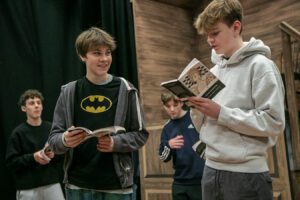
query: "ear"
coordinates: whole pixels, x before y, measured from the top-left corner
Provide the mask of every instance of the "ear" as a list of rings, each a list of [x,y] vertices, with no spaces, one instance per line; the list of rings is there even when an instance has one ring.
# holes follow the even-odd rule
[[[81,56],[80,57],[81,61],[84,62],[86,61],[86,57],[84,56],[85,57]]]
[[[26,107],[23,105],[22,104],[21,109],[23,112],[26,112]]]
[[[237,33],[239,36],[241,31],[242,26],[241,22],[239,20],[235,20],[237,21],[234,21],[233,25],[233,29],[235,33]]]
[[[179,101],[179,103],[181,107],[182,109],[184,105],[184,102],[183,101]]]

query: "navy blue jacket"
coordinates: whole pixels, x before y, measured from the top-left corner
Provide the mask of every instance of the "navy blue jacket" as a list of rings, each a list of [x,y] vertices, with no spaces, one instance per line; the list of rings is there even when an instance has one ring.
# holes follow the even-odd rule
[[[199,134],[196,130],[191,120],[189,111],[182,118],[173,120],[171,119],[166,123],[162,131],[160,147],[159,151],[160,159],[164,162],[169,162],[173,157],[173,167],[175,171],[174,178],[174,183],[179,184],[191,185],[196,184],[201,184],[202,175],[205,161],[192,149],[193,144],[195,144],[199,139]],[[179,134],[183,135],[184,139],[184,146],[180,149],[171,149],[168,143],[169,140],[177,136]]]

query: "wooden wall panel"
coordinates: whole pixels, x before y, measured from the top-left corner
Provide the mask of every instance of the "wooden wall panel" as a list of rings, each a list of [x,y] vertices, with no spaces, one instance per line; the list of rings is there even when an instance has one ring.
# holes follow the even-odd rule
[[[181,71],[196,54],[195,49],[195,41],[196,31],[191,25],[193,17],[192,13],[182,8],[155,1],[147,0],[133,0],[136,40],[137,58],[140,94],[145,115],[148,130],[150,131],[150,136],[148,141],[141,151],[140,163],[141,165],[141,187],[143,199],[156,199],[171,200],[171,187],[173,172],[172,163],[163,163],[159,160],[158,151],[160,140],[160,135],[162,127],[168,118],[163,109],[160,99],[160,95],[163,90],[160,83],[169,79],[177,78]]]
[[[159,151],[160,135],[162,127],[163,126],[159,126],[155,128],[153,127],[148,129],[151,133],[147,142],[147,144],[143,150],[142,149],[143,158],[142,162],[143,163],[143,168],[144,176],[147,178],[159,177],[163,177],[172,178],[173,174],[172,162],[170,162],[164,163],[160,161],[158,154]],[[153,157],[149,163],[147,159],[149,157],[146,155],[152,155]]]
[[[167,2],[173,0],[132,0],[134,13],[136,41],[138,70],[140,89],[140,93],[146,118],[147,127],[150,132],[150,137],[148,143],[143,147],[140,159],[141,167],[141,175],[142,199],[158,199],[171,200],[170,192],[172,180],[172,168],[171,163],[166,164],[159,161],[158,154],[158,149],[161,129],[168,117],[164,112],[160,100],[160,94],[162,90],[159,84],[163,81],[175,78],[179,75],[181,71],[191,58],[196,57],[203,61],[206,65],[211,66],[210,57],[210,50],[205,37],[199,36],[193,26],[194,17],[197,15],[194,11],[205,6],[208,1],[199,1],[199,8],[192,8],[188,6],[179,5],[177,1],[171,5],[161,2]],[[295,26],[300,26],[300,0],[257,0],[251,1],[241,0],[244,7],[245,17],[245,24],[243,32],[244,39],[248,40],[253,36],[264,41],[272,49],[272,58],[281,70],[282,60],[281,34],[278,27],[280,22],[284,20]],[[274,179],[274,199],[289,200],[291,199],[288,176],[284,139],[283,134],[279,139],[277,145],[269,153],[269,159],[270,171]],[[299,179],[297,175],[293,178]]]
[[[155,189],[156,190],[148,189],[150,190],[146,190],[146,195],[145,200],[161,200],[172,199],[171,191],[168,188],[167,190]]]
[[[286,149],[284,140],[284,136],[283,134],[279,136],[277,143],[272,149],[269,149],[268,156],[268,163],[270,170],[270,174],[273,180],[273,191],[274,199],[289,200],[291,199],[291,194],[290,190],[291,190],[289,182],[289,176],[287,166],[288,166],[286,158]]]
[[[139,75],[140,89],[141,96],[143,96],[143,105],[145,110],[148,127],[150,126],[162,123],[162,120],[167,118],[162,109],[162,106],[160,100],[160,94],[162,90],[160,83],[169,79],[176,78],[184,67],[194,55],[195,51],[193,51],[196,32],[190,25],[192,20],[192,15],[183,9],[153,1],[145,0],[141,1],[137,0],[135,4],[135,22],[137,49],[137,58]]]
[[[255,37],[263,40],[267,45],[271,47],[272,54],[272,58],[276,63],[281,70],[282,49],[281,40],[281,33],[278,27],[281,21],[286,21],[291,24],[295,26],[300,26],[300,0],[293,0],[259,1],[249,1],[243,0],[241,1],[244,6],[244,12],[245,17],[244,24],[244,39],[247,40],[251,37]]]

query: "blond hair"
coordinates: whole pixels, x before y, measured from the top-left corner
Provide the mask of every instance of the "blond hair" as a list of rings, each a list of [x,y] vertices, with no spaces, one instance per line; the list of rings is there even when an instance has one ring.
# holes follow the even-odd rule
[[[237,0],[213,0],[204,10],[202,13],[200,13],[195,21],[194,25],[197,30],[200,34],[206,33],[214,27],[218,22],[222,22],[224,23],[229,27],[237,20],[241,22],[242,24],[243,14],[243,9],[241,3]],[[242,30],[242,28],[240,32],[241,34]]]

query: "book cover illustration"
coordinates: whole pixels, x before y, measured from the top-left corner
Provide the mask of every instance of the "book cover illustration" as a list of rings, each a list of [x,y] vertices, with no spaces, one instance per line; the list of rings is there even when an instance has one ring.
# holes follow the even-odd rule
[[[161,83],[161,87],[162,86],[166,88],[172,92],[177,96],[181,98],[192,96],[200,96],[206,98],[213,98],[219,91],[225,87],[225,85],[201,62],[198,59],[194,58],[186,67],[182,72],[177,79],[172,80]]]

